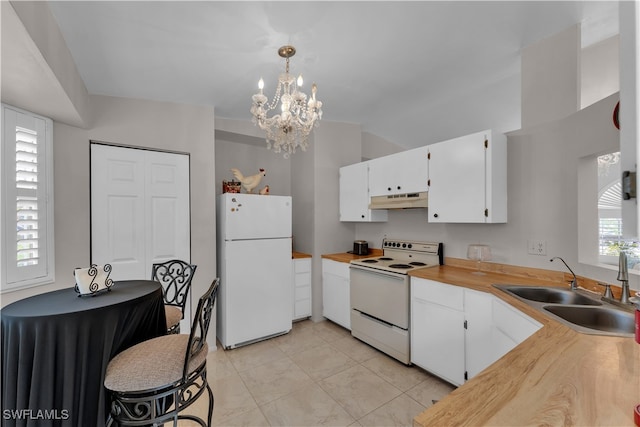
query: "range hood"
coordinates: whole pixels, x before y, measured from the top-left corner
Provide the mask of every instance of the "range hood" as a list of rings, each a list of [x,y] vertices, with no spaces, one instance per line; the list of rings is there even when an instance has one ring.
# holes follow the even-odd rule
[[[370,199],[369,209],[375,210],[376,209],[399,209],[422,208],[426,208],[428,204],[428,192],[418,192],[416,193],[410,193],[382,196],[372,196]]]

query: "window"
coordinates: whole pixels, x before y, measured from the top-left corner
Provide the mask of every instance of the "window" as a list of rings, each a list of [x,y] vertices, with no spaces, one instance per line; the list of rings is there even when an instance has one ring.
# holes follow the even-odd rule
[[[54,282],[53,207],[53,164],[52,141],[52,120],[2,104],[2,162],[1,166],[2,190],[2,228],[0,232],[2,239],[2,280],[0,288],[4,291]]]
[[[630,269],[638,263],[637,242],[629,241],[623,238],[621,199],[622,190],[621,183],[620,151],[603,155],[597,157],[598,183],[598,230],[599,248],[598,255],[600,263],[617,265],[620,249],[627,251]]]

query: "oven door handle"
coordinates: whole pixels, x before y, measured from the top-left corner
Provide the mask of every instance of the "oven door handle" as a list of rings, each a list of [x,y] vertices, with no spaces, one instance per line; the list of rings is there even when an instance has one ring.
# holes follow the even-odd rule
[[[404,281],[406,275],[401,274],[397,273],[387,272],[380,270],[373,269],[368,267],[363,267],[356,265],[350,265],[349,268],[363,272],[379,275],[391,278],[400,281]]]

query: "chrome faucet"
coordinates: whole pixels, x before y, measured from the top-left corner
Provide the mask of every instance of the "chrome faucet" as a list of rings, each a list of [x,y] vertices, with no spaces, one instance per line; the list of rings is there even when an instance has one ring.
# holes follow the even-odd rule
[[[628,267],[626,253],[621,251],[619,255],[619,269],[618,273],[617,280],[622,282],[622,288],[621,293],[620,302],[624,304],[630,304],[629,295]]]
[[[566,267],[571,273],[573,275],[573,279],[570,283],[570,287],[572,291],[577,289],[577,279],[575,274],[567,264],[561,257],[554,257],[549,261],[552,262],[556,259],[557,259],[561,260]]]

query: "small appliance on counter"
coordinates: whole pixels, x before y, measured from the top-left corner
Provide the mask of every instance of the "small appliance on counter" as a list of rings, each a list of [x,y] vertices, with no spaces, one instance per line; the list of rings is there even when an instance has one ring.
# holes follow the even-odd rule
[[[363,240],[355,240],[353,244],[353,250],[349,252],[355,255],[368,255],[369,253],[368,242]]]

